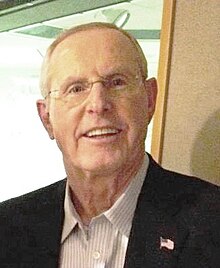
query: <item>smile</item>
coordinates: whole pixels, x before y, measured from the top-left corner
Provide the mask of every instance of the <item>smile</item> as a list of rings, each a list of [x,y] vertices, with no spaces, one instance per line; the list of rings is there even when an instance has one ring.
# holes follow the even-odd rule
[[[84,135],[87,137],[91,138],[111,136],[119,133],[120,131],[119,129],[111,128],[96,128],[98,129],[94,129],[89,131]]]

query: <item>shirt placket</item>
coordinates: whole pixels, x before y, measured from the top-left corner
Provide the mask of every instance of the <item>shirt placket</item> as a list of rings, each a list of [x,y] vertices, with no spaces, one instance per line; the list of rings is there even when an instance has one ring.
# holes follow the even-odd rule
[[[89,260],[88,261],[92,265],[88,267],[90,268],[107,268],[107,264],[112,254],[113,246],[115,237],[113,236],[112,235],[112,226],[110,222],[103,216],[99,218],[92,222],[89,231],[88,252],[88,256]]]

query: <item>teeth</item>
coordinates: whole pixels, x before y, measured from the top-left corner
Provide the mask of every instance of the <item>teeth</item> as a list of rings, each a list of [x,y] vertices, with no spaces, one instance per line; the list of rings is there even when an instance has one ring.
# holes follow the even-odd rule
[[[115,134],[119,132],[117,129],[105,128],[103,129],[97,129],[89,131],[89,132],[85,135],[89,137],[102,135],[109,134]]]

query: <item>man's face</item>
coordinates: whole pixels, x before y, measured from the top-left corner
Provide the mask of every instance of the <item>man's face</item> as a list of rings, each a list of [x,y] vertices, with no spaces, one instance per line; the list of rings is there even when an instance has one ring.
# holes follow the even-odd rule
[[[61,90],[71,86],[72,83],[80,80],[92,82],[117,74],[127,76],[137,81],[132,84],[133,95],[125,94],[118,98],[114,98],[110,97],[108,90],[99,82],[93,84],[92,88],[87,98],[81,103],[77,105],[72,105],[58,98],[49,97],[49,104],[47,108],[45,105],[38,105],[39,113],[44,124],[50,135],[56,139],[57,143],[63,154],[65,164],[67,168],[71,166],[78,170],[96,173],[114,172],[139,159],[144,152],[144,144],[148,123],[153,113],[154,109],[156,93],[156,80],[142,81],[140,70],[137,60],[137,55],[129,39],[113,29],[94,29],[80,32],[68,37],[57,46],[52,55],[50,67],[51,83],[51,90]]]

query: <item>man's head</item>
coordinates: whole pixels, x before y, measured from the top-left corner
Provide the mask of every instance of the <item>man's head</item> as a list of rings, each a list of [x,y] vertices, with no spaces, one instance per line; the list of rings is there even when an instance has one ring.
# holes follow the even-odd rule
[[[62,151],[66,168],[71,166],[78,170],[96,173],[113,172],[142,157],[144,153],[144,144],[148,124],[154,112],[156,95],[156,83],[155,79],[146,80],[147,72],[147,65],[143,53],[135,39],[122,30],[110,24],[96,23],[77,27],[69,30],[58,38],[50,47],[43,65],[41,81],[42,93],[46,100],[39,100],[37,104],[40,117],[51,138],[55,138],[59,147]]]

